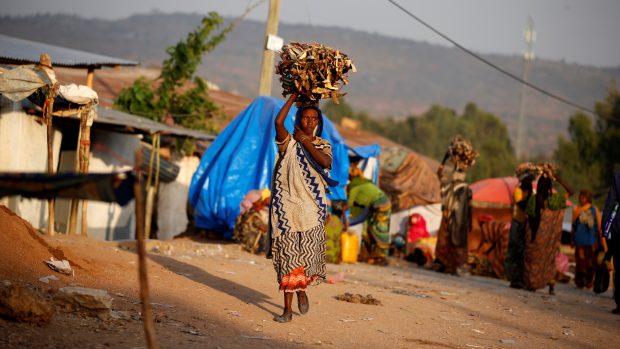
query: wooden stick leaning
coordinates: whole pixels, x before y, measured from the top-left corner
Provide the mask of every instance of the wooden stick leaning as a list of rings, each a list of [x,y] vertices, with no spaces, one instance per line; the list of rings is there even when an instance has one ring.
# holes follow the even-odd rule
[[[153,316],[150,300],[150,296],[148,282],[148,274],[146,260],[145,231],[144,228],[145,221],[144,202],[143,192],[140,177],[139,170],[142,164],[142,152],[139,148],[135,154],[135,165],[134,169],[136,176],[134,186],[135,205],[136,227],[136,236],[137,242],[136,247],[138,255],[139,270],[140,295],[142,306],[142,313],[143,325],[148,349],[154,349],[158,348],[154,325]]]
[[[47,136],[47,171],[48,175],[52,175],[54,172],[53,149],[53,115],[54,99],[57,86],[49,86],[46,90],[46,98],[43,110],[43,116],[46,124]],[[47,235],[54,235],[55,233],[54,227],[55,223],[55,198],[48,199],[48,214]],[[51,59],[47,53],[40,54],[40,66],[52,69]]]

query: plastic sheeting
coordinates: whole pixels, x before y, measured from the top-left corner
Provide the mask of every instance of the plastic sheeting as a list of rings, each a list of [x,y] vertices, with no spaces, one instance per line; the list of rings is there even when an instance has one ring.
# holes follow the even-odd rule
[[[350,148],[349,154],[350,158],[355,159],[351,161],[353,161],[361,158],[357,166],[362,170],[364,177],[371,180],[374,184],[378,184],[379,180],[379,164],[378,157],[380,156],[381,152],[380,146],[377,144],[371,144],[373,145],[359,146],[354,148]]]
[[[195,225],[199,228],[222,232],[225,238],[231,238],[235,221],[240,211],[240,202],[248,191],[255,189],[270,188],[272,176],[277,150],[275,143],[275,130],[274,123],[276,115],[285,102],[271,97],[258,97],[240,114],[233,120],[206,151],[197,170],[194,175],[189,190],[189,201],[195,212]],[[333,160],[330,177],[340,183],[337,187],[329,188],[331,192],[328,196],[330,200],[346,200],[345,187],[347,183],[349,162],[345,141],[340,135],[331,121],[324,116],[324,127],[322,137],[331,143]],[[292,107],[285,122],[286,128],[292,133],[297,108]]]
[[[441,202],[440,189],[440,185],[439,180],[427,161],[420,155],[414,152],[401,148],[383,148],[382,153],[380,167],[380,188],[390,196],[392,203],[392,207],[394,211],[406,209],[419,205],[426,205]]]
[[[61,85],[59,88],[59,92],[60,96],[69,101],[76,104],[85,105],[91,103],[94,105],[98,104],[98,94],[94,90],[87,86],[83,85],[69,84],[71,85]]]
[[[12,101],[17,102],[30,96],[40,88],[46,86],[53,86],[56,82],[55,75],[52,70],[32,65],[28,65],[24,66],[19,66],[0,74],[0,93]]]

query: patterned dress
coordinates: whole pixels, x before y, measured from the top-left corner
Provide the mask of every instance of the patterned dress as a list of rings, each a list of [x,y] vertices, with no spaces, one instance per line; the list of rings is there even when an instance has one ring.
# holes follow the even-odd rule
[[[544,288],[547,284],[554,283],[557,270],[555,262],[555,258],[559,250],[562,231],[562,224],[564,213],[564,194],[555,193],[545,202],[545,208],[540,210],[540,221],[538,229],[534,235],[531,226],[532,224],[527,223],[525,238],[524,266],[523,277],[523,283],[526,289],[533,290]],[[534,216],[533,210],[528,208],[530,219]],[[536,195],[532,195],[530,202],[535,203]],[[554,201],[560,203],[558,204],[553,204]]]
[[[302,145],[289,135],[284,141],[278,144],[279,152],[273,175],[270,221],[270,231],[271,247],[268,256],[272,258],[280,290],[287,292],[305,290],[308,285],[317,283],[326,279],[325,264],[325,222],[327,211],[326,183],[323,178],[329,169],[325,169],[323,174],[319,173],[312,164]],[[316,136],[313,145],[331,158],[331,145],[325,140]]]
[[[461,172],[455,172],[448,176],[442,176],[441,181],[442,205],[442,217],[440,226],[437,236],[437,242],[435,252],[436,261],[442,268],[438,270],[456,275],[458,267],[466,262],[468,256],[467,233],[470,229],[471,225],[471,212],[469,208],[471,196],[471,191],[464,180],[465,174]],[[456,190],[465,190],[467,195],[464,199],[455,196]],[[461,212],[461,220],[456,220],[452,212]],[[460,232],[459,236],[454,235],[450,232]]]

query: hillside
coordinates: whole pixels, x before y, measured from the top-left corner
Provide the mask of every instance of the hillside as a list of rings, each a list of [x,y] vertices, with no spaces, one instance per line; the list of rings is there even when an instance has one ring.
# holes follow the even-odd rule
[[[351,77],[348,101],[357,109],[366,110],[376,117],[418,115],[424,112],[431,104],[442,104],[461,110],[467,102],[474,102],[481,108],[497,114],[507,123],[513,137],[518,104],[519,84],[494,71],[457,49],[335,27],[316,27],[280,24],[280,35],[288,41],[318,41],[346,52],[355,60],[359,72]],[[145,65],[158,65],[165,56],[165,47],[175,43],[200,22],[200,14],[161,14],[155,13],[134,16],[114,21],[87,19],[69,15],[41,15],[21,17],[0,17],[0,33],[38,41],[115,56],[139,60]],[[229,36],[225,42],[206,58],[201,70],[201,74],[224,89],[252,97],[257,89],[264,24],[256,21],[243,21]],[[596,100],[603,98],[612,79],[620,80],[620,68],[604,69],[539,59],[533,62],[530,81],[585,106],[592,106]],[[548,153],[555,147],[556,135],[565,132],[568,118],[575,110],[530,90],[527,99],[530,136],[527,146],[531,154]],[[492,62],[519,76],[522,64],[519,56],[485,55]],[[274,80],[274,96],[279,91]]]

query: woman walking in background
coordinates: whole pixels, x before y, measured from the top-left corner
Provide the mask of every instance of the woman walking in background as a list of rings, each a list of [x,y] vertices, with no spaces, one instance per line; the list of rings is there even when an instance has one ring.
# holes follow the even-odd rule
[[[435,252],[436,257],[430,268],[437,271],[456,275],[459,267],[466,262],[468,254],[468,236],[472,223],[470,202],[472,194],[465,180],[467,170],[473,165],[478,154],[467,140],[457,135],[453,140],[437,172],[441,185],[442,207],[442,218],[439,230],[437,234],[437,242]],[[444,166],[449,159],[451,166],[446,172]]]
[[[554,294],[555,277],[557,272],[555,261],[555,257],[558,252],[561,238],[563,216],[566,205],[566,199],[574,192],[556,173],[554,166],[550,164],[541,165],[542,172],[537,185],[537,193],[532,195],[529,201],[527,209],[528,219],[528,224],[526,229],[525,240],[523,283],[526,289],[533,291],[549,284],[549,294]],[[567,192],[553,193],[553,181],[559,182]]]
[[[504,266],[506,278],[510,281],[510,287],[515,288],[523,288],[523,278],[525,239],[525,235],[527,220],[527,215],[526,211],[529,200],[533,192],[533,188],[532,184],[536,177],[536,166],[530,163],[525,163],[518,166],[516,170],[516,174],[519,180],[519,183],[514,190],[513,195],[514,204],[513,205],[513,215],[510,228],[508,248]]]
[[[294,135],[289,134],[284,126],[284,122],[291,107],[298,95],[294,92],[280,110],[275,120],[276,140],[278,155],[273,174],[269,237],[268,241],[273,245],[267,248],[267,257],[272,258],[280,290],[284,292],[284,305],[283,314],[273,318],[278,322],[288,322],[292,320],[292,300],[295,292],[297,296],[299,313],[304,314],[309,311],[309,302],[305,291],[308,285],[320,282],[326,278],[325,265],[325,230],[324,226],[327,210],[326,186],[338,184],[327,177],[332,164],[331,144],[318,136],[322,133],[323,121],[321,111],[316,106],[307,106],[299,109],[296,116]]]
[[[576,273],[575,278],[575,283],[578,289],[586,288],[591,290],[597,263],[597,255],[599,244],[601,240],[600,230],[601,224],[601,215],[597,208],[592,205],[592,193],[587,190],[581,190],[579,196],[579,201],[580,205],[573,210],[572,240],[572,244],[575,248]]]

